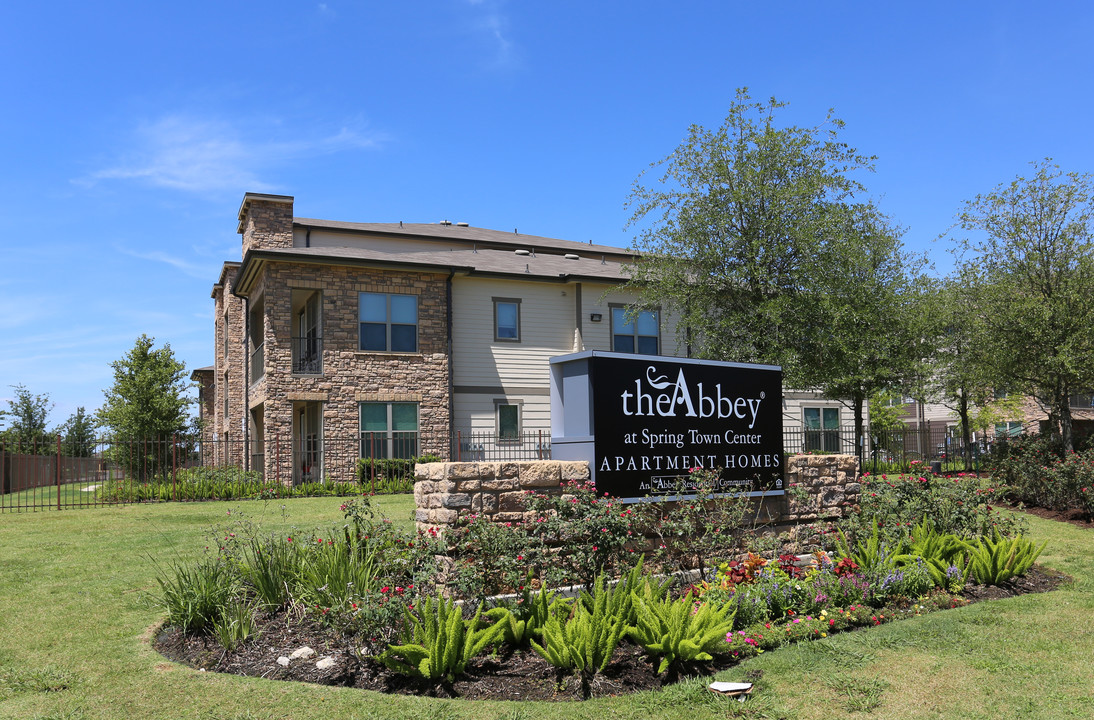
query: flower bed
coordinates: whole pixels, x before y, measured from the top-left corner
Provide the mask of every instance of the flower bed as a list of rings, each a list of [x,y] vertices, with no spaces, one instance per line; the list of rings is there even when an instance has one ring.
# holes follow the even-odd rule
[[[403,533],[373,514],[367,498],[342,504],[346,525],[326,533],[262,538],[241,522],[215,536],[208,556],[198,565],[165,567],[160,577],[169,630],[160,638],[165,651],[210,668],[341,683],[390,691],[498,697],[504,676],[515,689],[507,697],[579,697],[659,686],[683,674],[710,672],[787,643],[824,638],[833,633],[964,604],[990,585],[1013,593],[1041,550],[981,501],[976,479],[882,478],[868,481],[861,512],[821,536],[835,550],[801,559],[752,545],[736,499],[698,498],[693,506],[622,506],[583,485],[529,496],[530,522],[508,525],[467,520],[455,533]],[[701,582],[678,588],[654,573],[690,565],[703,567]],[[576,580],[587,587],[577,598],[563,598],[550,589]],[[914,514],[945,499],[952,509],[938,514],[938,523]],[[320,646],[318,661],[291,657],[307,643]],[[519,592],[513,600],[484,603],[485,597],[507,589]],[[514,683],[513,672],[530,676],[533,687]],[[455,592],[465,599],[461,607],[447,595]]]

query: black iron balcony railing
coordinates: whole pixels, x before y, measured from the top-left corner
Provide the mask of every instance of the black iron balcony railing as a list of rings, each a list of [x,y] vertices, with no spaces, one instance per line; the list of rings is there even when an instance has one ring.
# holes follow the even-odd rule
[[[292,338],[292,374],[322,374],[322,338],[317,336],[309,336]]]

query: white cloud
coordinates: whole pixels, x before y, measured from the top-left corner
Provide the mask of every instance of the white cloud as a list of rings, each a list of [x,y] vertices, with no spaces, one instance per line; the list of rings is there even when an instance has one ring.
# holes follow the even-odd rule
[[[131,250],[121,247],[116,247],[117,251],[135,258],[150,261],[164,263],[194,278],[205,280],[216,276],[218,264],[214,263],[195,263],[162,251],[140,252]]]
[[[503,13],[504,0],[467,0],[468,4],[483,12],[474,22],[474,27],[476,31],[486,38],[493,50],[493,60],[491,64],[498,67],[508,66],[515,60],[515,47],[508,34],[509,28],[508,16]]]
[[[189,192],[210,193],[272,190],[275,186],[262,179],[271,169],[292,161],[344,151],[374,148],[384,139],[378,134],[368,134],[348,126],[318,136],[288,139],[261,137],[269,126],[277,130],[280,124],[251,120],[234,122],[174,114],[141,125],[135,129],[132,139],[133,150],[109,167],[92,173],[84,182],[111,180],[130,180]]]

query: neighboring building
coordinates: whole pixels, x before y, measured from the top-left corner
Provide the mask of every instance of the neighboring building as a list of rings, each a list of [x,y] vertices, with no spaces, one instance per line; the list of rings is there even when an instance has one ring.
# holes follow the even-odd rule
[[[471,227],[464,223],[410,224],[346,223],[293,217],[293,197],[247,193],[239,212],[243,262],[226,262],[212,294],[215,304],[216,363],[200,372],[203,380],[211,377],[214,393],[203,407],[216,449],[210,462],[248,465],[287,482],[344,476],[360,457],[403,457],[431,453],[447,458],[480,456],[487,451],[534,456],[550,443],[549,357],[587,349],[685,356],[688,349],[677,344],[674,325],[658,308],[643,310],[632,323],[624,313],[634,297],[612,292],[627,277],[623,268],[635,258],[623,249]]]

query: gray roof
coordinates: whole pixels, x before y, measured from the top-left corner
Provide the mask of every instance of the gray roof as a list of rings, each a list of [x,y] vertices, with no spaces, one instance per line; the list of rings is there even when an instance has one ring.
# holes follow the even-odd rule
[[[574,253],[591,253],[631,257],[633,253],[626,249],[612,246],[598,245],[475,227],[436,223],[355,223],[302,218],[294,218],[294,224],[306,228],[315,228],[372,235],[397,237],[402,236],[416,239],[454,241],[539,250],[543,249]]]
[[[377,264],[460,272],[469,274],[513,276],[517,278],[548,280],[586,279],[618,283],[630,278],[623,269],[625,264],[618,255],[614,257],[586,252],[577,259],[568,259],[563,254],[538,252],[534,255],[518,255],[515,251],[489,248],[425,251],[393,252],[357,247],[319,247],[307,248],[296,247],[281,249],[254,250],[250,254],[257,260],[334,264]]]

